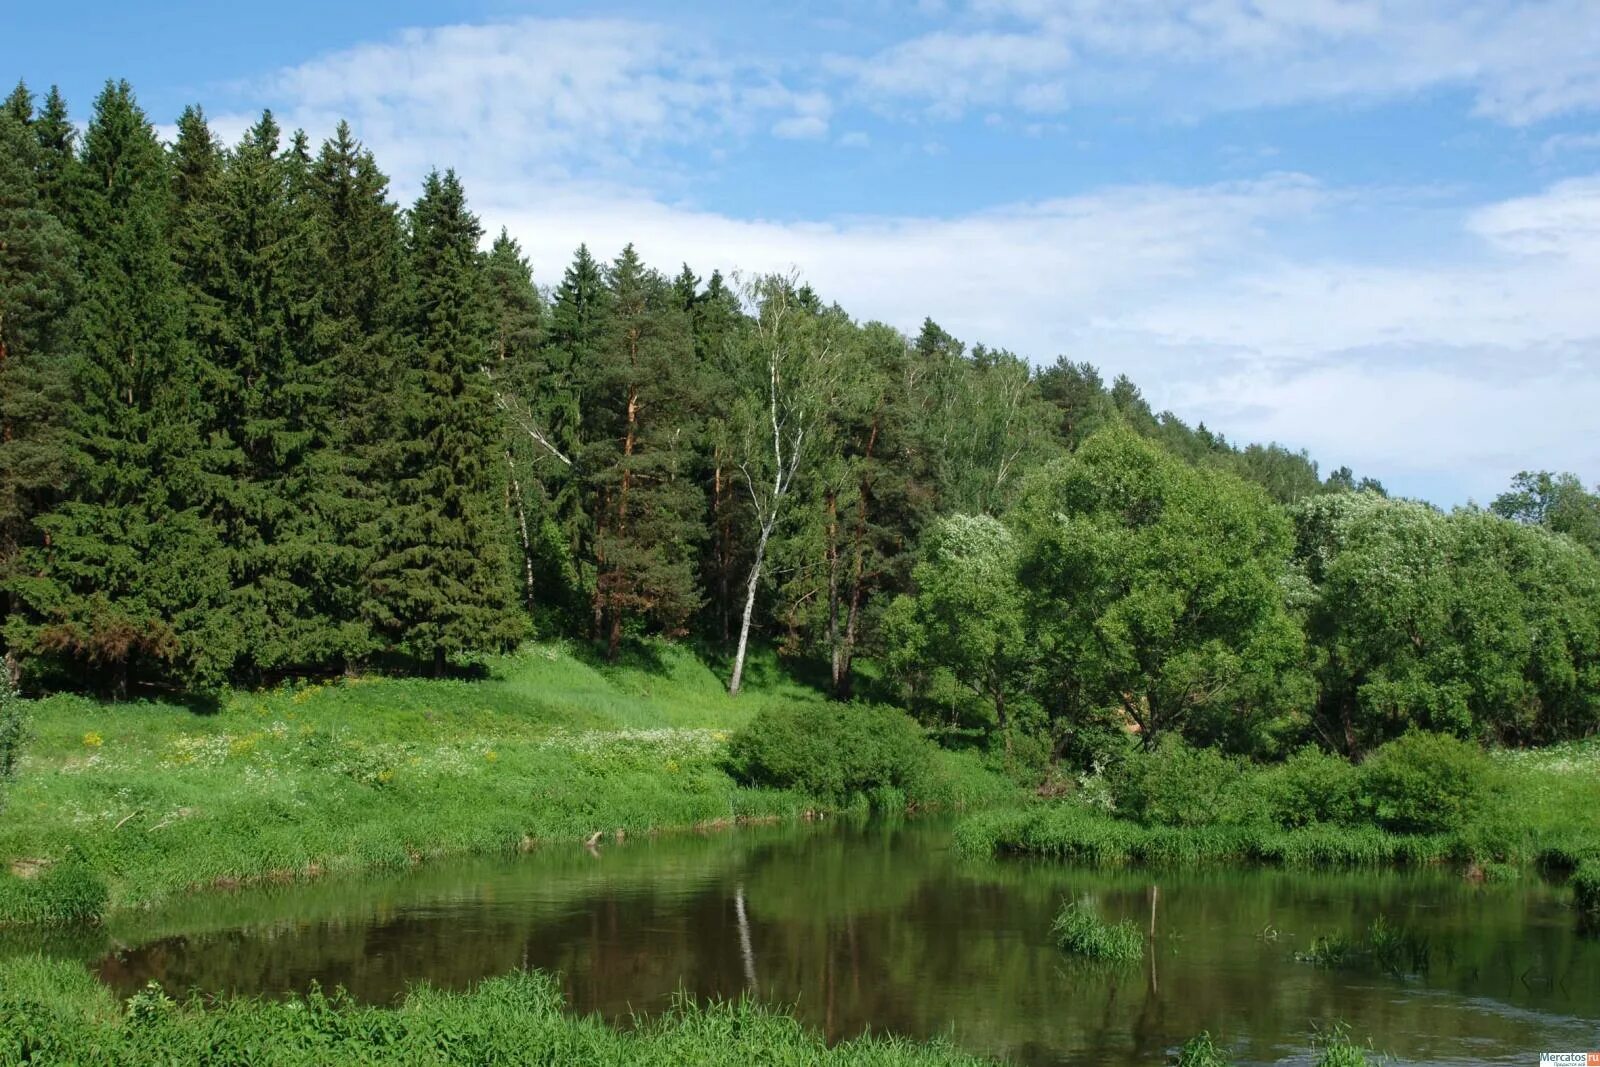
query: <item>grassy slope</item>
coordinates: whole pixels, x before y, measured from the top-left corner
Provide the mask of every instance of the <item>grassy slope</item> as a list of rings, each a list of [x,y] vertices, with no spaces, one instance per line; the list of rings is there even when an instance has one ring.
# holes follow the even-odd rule
[[[1505,793],[1489,810],[1458,834],[1398,835],[1370,826],[1314,825],[1292,830],[1260,825],[1220,825],[1189,828],[1146,826],[1106,814],[1070,798],[1016,810],[978,813],[962,821],[956,829],[957,846],[970,853],[1032,853],[1091,863],[1190,863],[1202,861],[1249,861],[1314,866],[1422,863],[1442,861],[1513,864],[1545,863],[1568,870],[1587,857],[1600,858],[1600,738],[1543,749],[1493,754],[1504,773]]]
[[[203,1010],[198,1003],[181,1005],[151,991],[119,1004],[80,967],[33,957],[0,962],[0,1065],[47,1062],[84,1064],[223,1063],[298,1065],[356,1062],[374,1064],[661,1064],[841,1064],[904,1067],[972,1065],[982,1062],[941,1045],[919,1045],[891,1038],[866,1038],[827,1049],[820,1037],[787,1017],[746,1003],[700,1007],[686,1002],[630,1031],[618,1031],[595,1019],[566,1015],[558,985],[540,974],[518,973],[489,981],[469,993],[451,994],[420,987],[395,1009],[367,1008],[316,993],[285,1001],[231,1000]]]
[[[0,923],[54,921],[96,911],[95,882],[108,888],[110,908],[150,904],[187,889],[265,878],[288,879],[331,870],[400,866],[438,855],[517,849],[540,839],[581,837],[597,831],[684,827],[740,818],[795,815],[817,806],[801,794],[739,787],[721,767],[728,734],[772,702],[820,699],[767,666],[755,688],[732,700],[715,674],[685,649],[660,645],[649,660],[609,668],[588,663],[559,646],[537,646],[489,664],[489,677],[477,681],[373,679],[229,696],[209,715],[164,702],[109,706],[79,697],[57,696],[34,706],[34,734],[0,822]],[[972,793],[993,797],[1001,786],[971,760],[944,757],[942,782],[924,802],[958,803]]]

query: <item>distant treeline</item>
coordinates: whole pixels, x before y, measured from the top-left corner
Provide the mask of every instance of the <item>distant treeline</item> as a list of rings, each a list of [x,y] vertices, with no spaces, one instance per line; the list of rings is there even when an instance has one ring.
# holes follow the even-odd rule
[[[186,110],[166,147],[124,83],[106,85],[80,138],[57,91],[38,100],[22,85],[0,106],[0,565],[5,655],[35,686],[208,688],[385,661],[431,671],[534,635],[592,639],[614,656],[634,636],[688,637],[735,653],[754,637],[826,667],[834,693],[851,696],[863,653],[891,666],[888,683],[929,716],[989,729],[1024,719],[1057,743],[1083,723],[1118,715],[1158,732],[1231,714],[1356,739],[1375,706],[1454,730],[1482,726],[1479,704],[1515,704],[1519,736],[1561,736],[1594,725],[1593,666],[1567,657],[1573,693],[1554,722],[1548,682],[1474,690],[1475,657],[1433,663],[1439,646],[1423,622],[1360,637],[1379,646],[1397,634],[1425,665],[1397,680],[1352,651],[1358,606],[1332,597],[1344,552],[1397,515],[1427,531],[1411,546],[1458,596],[1467,532],[1481,528],[1513,601],[1545,598],[1552,573],[1573,585],[1573,619],[1594,627],[1593,557],[1537,525],[1600,546],[1596,499],[1571,478],[1529,474],[1495,506],[1522,525],[1384,501],[1382,487],[1342,467],[1324,479],[1303,451],[1233,443],[1150,407],[1132,382],[1065,359],[1041,371],[1008,351],[964,345],[929,320],[913,339],[882,323],[859,323],[794,278],[657,273],[629,247],[605,264],[581,247],[557,283],[541,291],[516,242],[503,232],[488,245],[454,173],[430,173],[409,210],[390,201],[387,178],[346,125],[319,146],[263,116],[234,147],[220,145],[197,107]],[[928,599],[942,561],[999,551],[1016,588],[985,574],[975,590],[1035,603],[996,641],[1016,651],[977,681],[947,652],[962,624]],[[1545,622],[1529,619],[1527,641],[1546,674],[1560,674]],[[1187,582],[1155,615],[1119,602]],[[1147,625],[1163,633],[1161,649],[1116,649]],[[1251,578],[1253,607],[1207,582]],[[994,622],[1010,609],[975,602],[965,611]],[[1186,626],[1206,632],[1204,650],[1184,646]],[[1229,628],[1246,617],[1281,634]],[[1452,603],[1457,628],[1476,607]]]

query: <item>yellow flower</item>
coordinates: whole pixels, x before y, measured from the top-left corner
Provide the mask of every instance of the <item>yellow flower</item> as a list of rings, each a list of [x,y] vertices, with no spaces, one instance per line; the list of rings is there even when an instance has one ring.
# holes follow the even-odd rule
[[[497,762],[498,757],[496,751],[490,750],[485,753],[485,760],[491,763]]]
[[[87,733],[83,736],[83,744],[88,747],[97,748],[103,744],[103,737],[97,732],[92,731]]]

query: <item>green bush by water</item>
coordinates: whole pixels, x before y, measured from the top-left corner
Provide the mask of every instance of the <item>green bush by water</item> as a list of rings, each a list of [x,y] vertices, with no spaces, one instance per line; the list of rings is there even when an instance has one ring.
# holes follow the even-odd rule
[[[1480,746],[1442,734],[1415,732],[1381,747],[1360,768],[1360,786],[1363,804],[1378,824],[1395,832],[1417,833],[1458,832],[1478,818],[1498,786],[1498,774]]]
[[[1064,953],[1091,960],[1119,963],[1135,962],[1143,958],[1144,938],[1138,927],[1129,920],[1107,923],[1085,907],[1070,901],[1062,906],[1052,924],[1052,934],[1056,944]]]
[[[730,764],[739,778],[753,785],[793,789],[835,804],[893,789],[914,803],[924,795],[932,780],[935,748],[915,722],[898,709],[873,704],[792,703],[764,710],[734,735],[730,744]]]
[[[766,1063],[862,1065],[866,1067],[974,1067],[981,1062],[942,1043],[919,1044],[889,1037],[870,1036],[828,1048],[820,1036],[787,1016],[744,1001],[702,1007],[681,998],[665,1013],[625,1031],[567,1013],[558,981],[539,973],[517,973],[485,982],[467,993],[447,993],[424,986],[413,989],[397,1008],[360,1007],[341,994],[311,993],[286,1000],[231,999],[209,1004],[176,1001],[154,986],[119,1004],[79,966],[32,957],[0,962],[0,1065],[31,1063],[110,1065],[161,1063],[242,1063],[296,1067],[340,1063],[416,1065],[520,1063],[607,1065],[749,1064]]]

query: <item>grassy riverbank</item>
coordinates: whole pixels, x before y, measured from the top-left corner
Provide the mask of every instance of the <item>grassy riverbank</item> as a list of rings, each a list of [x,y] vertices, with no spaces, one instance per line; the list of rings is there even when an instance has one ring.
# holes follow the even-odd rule
[[[1438,768],[1452,756],[1435,741],[1359,768],[1343,766],[1334,757],[1308,756],[1269,768],[1227,763],[1212,754],[1178,751],[1146,757],[1147,763],[1112,784],[1087,779],[1066,796],[1017,809],[980,812],[963,819],[956,829],[957,847],[971,855],[1032,854],[1091,864],[1191,864],[1203,862],[1250,862],[1296,866],[1414,865],[1453,861],[1484,877],[1508,876],[1534,865],[1565,872],[1600,859],[1600,739],[1537,750],[1493,752],[1451,779]]]
[[[542,646],[490,663],[482,680],[361,679],[224,696],[213,708],[154,702],[112,705],[61,695],[32,706],[33,738],[7,791],[0,831],[0,924],[91,920],[109,909],[148,905],[192,889],[301,878],[329,871],[398,867],[443,855],[517,850],[544,841],[800,815],[826,805],[801,791],[743,786],[725,768],[730,737],[763,709],[821,700],[813,691],[785,679],[770,663],[757,665],[756,684],[738,699],[728,698],[716,673],[684,649],[659,645],[646,658],[614,667],[594,664],[560,646]],[[912,805],[950,806],[1001,799],[1011,787],[972,758],[939,752]]]
[[[177,1002],[152,989],[119,1003],[80,966],[33,957],[0,962],[0,1065],[27,1063],[125,1064],[214,1062],[287,1065],[339,1063],[394,1064],[728,1064],[774,1063],[860,1065],[867,1067],[952,1067],[985,1063],[941,1043],[924,1045],[876,1035],[828,1048],[820,1036],[782,1014],[745,1002],[700,1007],[687,1000],[628,1031],[567,1013],[558,985],[544,974],[521,972],[485,982],[466,994],[417,987],[395,1008],[372,1008],[316,992],[285,1000],[226,1000],[207,1005]]]

